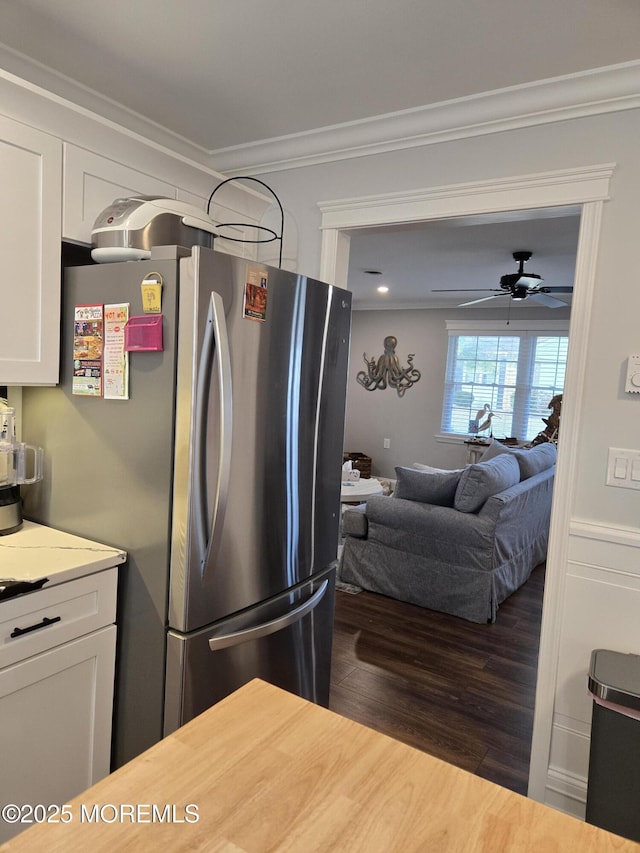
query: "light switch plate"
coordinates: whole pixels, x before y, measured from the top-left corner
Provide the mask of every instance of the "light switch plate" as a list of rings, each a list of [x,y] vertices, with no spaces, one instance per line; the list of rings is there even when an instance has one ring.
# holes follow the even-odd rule
[[[606,484],[608,485],[631,489],[640,490],[640,450],[635,450],[616,448],[609,448],[607,475]]]

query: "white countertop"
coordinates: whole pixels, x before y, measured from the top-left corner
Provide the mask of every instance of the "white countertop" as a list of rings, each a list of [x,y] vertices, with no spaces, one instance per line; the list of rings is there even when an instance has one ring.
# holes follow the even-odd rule
[[[47,577],[46,587],[100,571],[123,563],[128,556],[124,551],[29,521],[24,521],[22,528],[14,533],[0,536],[0,587],[3,580],[34,582]]]

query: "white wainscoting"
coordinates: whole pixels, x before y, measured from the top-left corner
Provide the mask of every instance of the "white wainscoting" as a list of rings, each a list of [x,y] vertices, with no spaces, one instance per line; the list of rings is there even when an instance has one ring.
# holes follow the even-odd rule
[[[598,648],[606,648],[625,653],[640,653],[640,530],[573,520],[570,529],[561,636],[559,648],[551,744],[545,795],[545,803],[584,820],[587,789],[592,700],[588,693],[587,682],[591,651]],[[603,618],[603,614],[617,614],[616,619]]]

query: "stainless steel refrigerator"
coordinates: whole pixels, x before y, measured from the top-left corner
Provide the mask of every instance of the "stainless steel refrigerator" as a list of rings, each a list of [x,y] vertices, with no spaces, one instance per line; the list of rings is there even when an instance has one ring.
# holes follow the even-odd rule
[[[23,389],[23,440],[45,447],[45,479],[28,494],[24,514],[30,519],[125,549],[129,557],[119,576],[118,639],[113,765],[119,766],[253,677],[257,676],[323,705],[328,703],[350,313],[350,293],[306,277],[199,247],[189,251],[166,247],[155,251],[150,260],[71,267],[64,274],[61,384],[57,387]],[[74,324],[77,306],[128,303],[130,316],[144,316],[141,284],[161,281],[162,350],[129,352],[129,399],[74,395]]]

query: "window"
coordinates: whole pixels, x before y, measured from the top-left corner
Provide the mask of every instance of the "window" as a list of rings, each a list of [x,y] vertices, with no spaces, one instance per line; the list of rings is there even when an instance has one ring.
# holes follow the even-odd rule
[[[449,339],[442,422],[442,433],[466,435],[473,431],[472,424],[479,416],[481,421],[492,412],[491,427],[493,434],[499,437],[516,437],[522,440],[532,440],[544,427],[543,419],[550,414],[548,404],[552,397],[563,392],[568,345],[567,328],[559,329],[553,321],[547,321],[548,329],[496,329],[461,328],[463,322],[449,325]],[[480,434],[489,436],[490,429]]]

